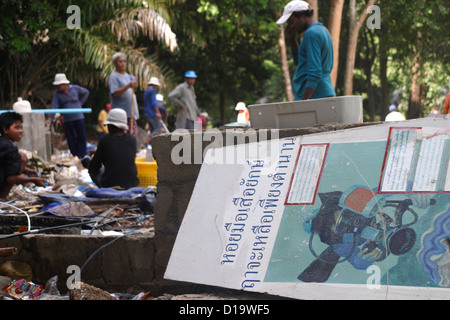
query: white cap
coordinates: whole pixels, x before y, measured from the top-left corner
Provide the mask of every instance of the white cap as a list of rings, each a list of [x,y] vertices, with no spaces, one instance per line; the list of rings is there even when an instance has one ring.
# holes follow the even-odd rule
[[[110,124],[115,126],[124,130],[128,130],[127,117],[127,116],[126,112],[122,109],[118,108],[113,108],[108,114],[107,120],[103,124],[106,125]]]
[[[285,6],[283,14],[280,19],[276,22],[279,25],[281,25],[287,22],[287,21],[294,12],[299,12],[309,10],[309,5],[307,2],[299,0],[294,0],[290,2]]]
[[[158,78],[154,77],[152,77],[148,83],[148,85],[153,85],[160,86],[160,83]]]
[[[60,73],[55,75],[55,82],[54,80],[53,85],[68,84],[71,82],[69,81],[64,73]]]

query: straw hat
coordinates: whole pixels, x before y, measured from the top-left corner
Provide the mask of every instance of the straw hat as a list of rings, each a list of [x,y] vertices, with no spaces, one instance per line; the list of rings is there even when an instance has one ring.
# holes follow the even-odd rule
[[[67,78],[65,74],[63,73],[59,73],[55,75],[55,82],[54,80],[53,85],[69,84],[70,82]]]

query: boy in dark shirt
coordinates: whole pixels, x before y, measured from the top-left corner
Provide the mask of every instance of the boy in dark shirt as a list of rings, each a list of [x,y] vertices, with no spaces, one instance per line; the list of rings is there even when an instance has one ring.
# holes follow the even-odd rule
[[[89,173],[92,180],[98,187],[103,188],[120,187],[124,189],[128,189],[139,186],[139,180],[137,177],[137,168],[135,163],[136,151],[136,138],[132,135],[125,133],[128,129],[127,118],[126,112],[122,109],[116,108],[109,112],[107,120],[103,125],[108,125],[108,134],[99,141],[97,149],[89,165]]]
[[[26,155],[18,151],[18,147],[13,143],[21,141],[23,132],[23,116],[14,112],[7,112],[0,115],[0,131],[1,135],[0,140],[0,199],[5,201],[12,187],[17,184],[23,184],[31,182],[39,186],[44,187],[46,182],[44,178],[38,177],[36,171],[26,167],[28,162]]]

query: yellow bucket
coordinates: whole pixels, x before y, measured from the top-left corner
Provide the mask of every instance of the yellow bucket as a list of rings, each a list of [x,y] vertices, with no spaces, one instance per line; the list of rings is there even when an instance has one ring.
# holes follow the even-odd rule
[[[145,162],[145,158],[136,158],[135,161],[137,168],[137,172],[139,180],[139,187],[157,186],[157,171],[158,167],[156,161],[149,162]]]

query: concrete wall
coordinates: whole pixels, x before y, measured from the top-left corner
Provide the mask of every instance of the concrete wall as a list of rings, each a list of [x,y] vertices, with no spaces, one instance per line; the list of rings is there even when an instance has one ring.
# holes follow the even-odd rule
[[[36,152],[44,161],[50,160],[51,151],[50,142],[50,133],[49,129],[45,125],[45,115],[42,113],[22,113],[23,119],[23,134],[22,141],[17,144],[19,148],[32,152]]]
[[[38,235],[29,235],[7,239],[0,241],[0,247],[15,247],[19,250],[17,255],[13,257],[0,258],[0,264],[6,261],[20,261],[29,264],[33,273],[33,281],[37,284],[44,284],[53,276],[58,275],[58,289],[63,294],[68,291],[66,284],[68,278],[75,273],[71,270],[67,268],[72,265],[81,268],[85,265],[81,273],[81,281],[111,292],[124,292],[131,289],[135,292],[148,291],[154,279],[154,246],[152,237],[141,235],[133,235],[124,237],[108,245],[115,237],[80,236],[76,235],[50,235],[40,234]],[[104,247],[88,261],[91,256],[103,245]]]

